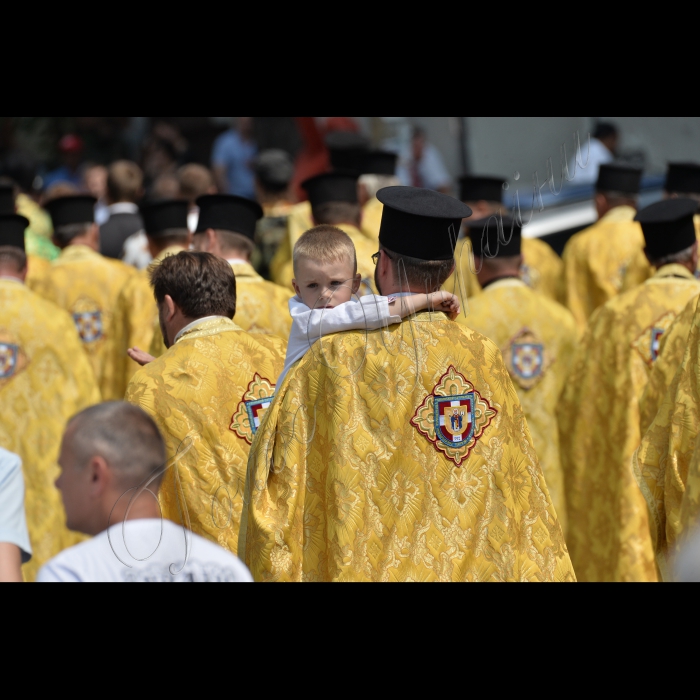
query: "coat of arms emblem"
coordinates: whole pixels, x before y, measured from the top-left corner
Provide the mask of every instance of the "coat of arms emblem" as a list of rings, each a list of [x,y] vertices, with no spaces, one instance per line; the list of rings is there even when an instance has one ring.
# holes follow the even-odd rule
[[[84,343],[89,344],[99,341],[103,336],[104,332],[102,314],[98,311],[91,312],[73,313],[73,319],[81,339]]]
[[[479,393],[469,381],[454,367],[450,367],[449,371],[441,378],[438,384],[418,409],[411,423],[421,434],[458,467],[468,458],[498,413]]]
[[[8,379],[13,376],[17,368],[19,348],[15,345],[0,343],[0,379]]]
[[[543,378],[546,372],[554,361],[549,355],[544,344],[535,333],[526,328],[520,331],[509,343],[507,347],[502,350],[505,362],[514,381],[524,390],[529,390],[535,387]]]
[[[676,317],[675,313],[669,312],[660,318],[650,327],[645,330],[636,340],[633,344],[633,348],[637,350],[647,365],[651,366],[658,359],[661,347],[661,342],[665,334],[673,323]]]
[[[271,381],[256,374],[245,393],[236,413],[233,417],[230,429],[241,439],[252,445],[253,440],[262,422],[264,415],[273,402],[276,388]]]

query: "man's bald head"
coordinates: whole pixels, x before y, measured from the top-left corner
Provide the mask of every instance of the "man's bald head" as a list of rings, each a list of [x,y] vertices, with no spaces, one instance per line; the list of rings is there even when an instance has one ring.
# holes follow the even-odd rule
[[[94,457],[102,457],[113,471],[118,485],[124,489],[135,488],[164,467],[166,459],[165,443],[155,422],[142,410],[129,404],[114,402],[91,407],[70,420],[63,443],[71,450],[76,468],[85,468]]]

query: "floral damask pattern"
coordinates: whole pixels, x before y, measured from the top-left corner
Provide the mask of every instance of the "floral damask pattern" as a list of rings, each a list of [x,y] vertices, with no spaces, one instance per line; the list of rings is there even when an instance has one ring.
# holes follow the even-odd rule
[[[339,334],[322,340],[288,375],[265,416],[251,451],[239,551],[260,581],[568,581],[575,580],[562,534],[515,391],[497,347],[485,338],[450,321],[440,314],[419,314],[415,319],[382,331]],[[410,422],[441,385],[447,397],[469,388],[480,397],[491,422],[460,467]],[[403,382],[386,391],[384,402],[377,402],[374,388],[385,386],[393,367],[400,366]],[[517,498],[508,487],[512,464],[519,469]],[[457,416],[454,431],[461,430]]]

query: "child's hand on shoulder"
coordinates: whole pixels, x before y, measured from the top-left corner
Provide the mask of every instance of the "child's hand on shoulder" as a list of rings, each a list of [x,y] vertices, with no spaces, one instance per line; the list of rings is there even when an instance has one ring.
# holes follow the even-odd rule
[[[461,304],[459,298],[455,295],[448,292],[441,291],[429,295],[429,309],[435,311],[440,311],[446,313],[451,320],[455,320],[461,313]]]

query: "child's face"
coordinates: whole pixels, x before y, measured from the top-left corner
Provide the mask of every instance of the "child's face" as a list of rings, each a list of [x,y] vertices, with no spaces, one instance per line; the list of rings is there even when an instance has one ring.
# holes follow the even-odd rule
[[[352,261],[345,261],[329,263],[318,262],[307,258],[302,258],[297,261],[296,272],[296,278],[293,283],[296,293],[306,306],[312,309],[332,309],[353,299],[353,294],[357,294],[361,283],[361,276],[353,274],[354,266]]]

